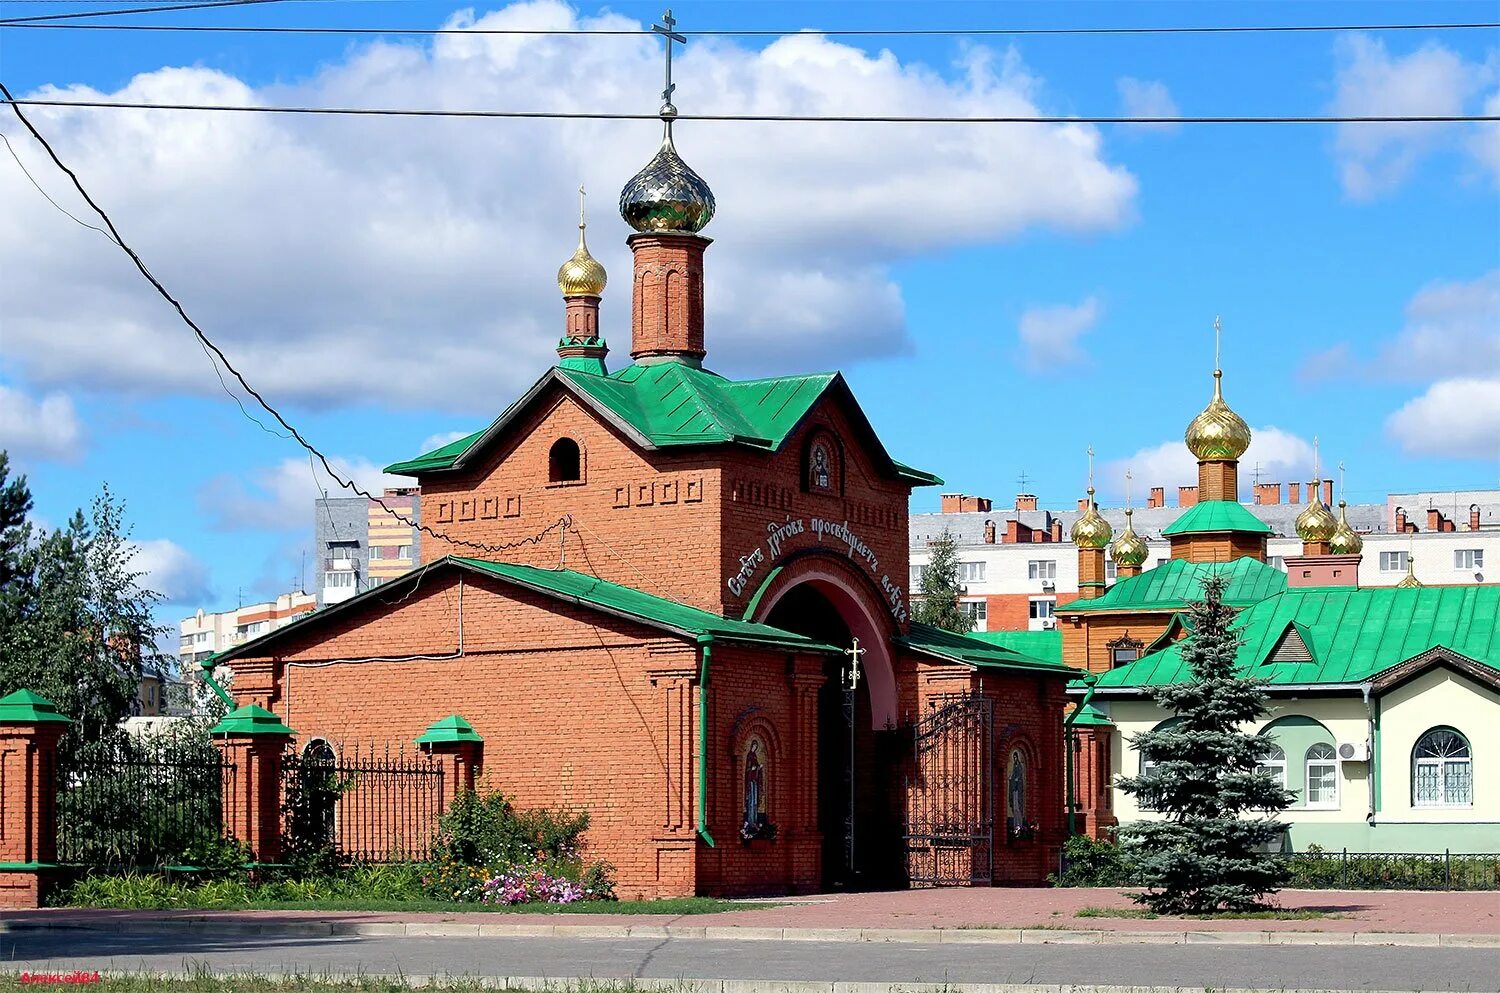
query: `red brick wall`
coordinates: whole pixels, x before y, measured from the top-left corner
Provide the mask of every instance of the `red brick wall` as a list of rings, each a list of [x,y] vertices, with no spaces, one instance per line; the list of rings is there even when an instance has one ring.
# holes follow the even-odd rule
[[[992,594],[984,596],[987,603],[987,629],[993,631],[1022,631],[1030,629],[1030,610],[1029,603],[1034,594],[1020,593],[1018,594]],[[1056,607],[1060,607],[1079,598],[1077,593],[1059,592],[1056,596]]]

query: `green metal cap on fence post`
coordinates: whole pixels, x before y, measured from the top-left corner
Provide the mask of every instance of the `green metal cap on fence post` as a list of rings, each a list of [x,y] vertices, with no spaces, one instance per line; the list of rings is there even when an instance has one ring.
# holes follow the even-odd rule
[[[240,707],[228,714],[210,730],[212,736],[246,736],[273,735],[290,736],[297,733],[284,724],[272,713],[257,705],[249,704]]]
[[[415,744],[428,746],[439,743],[468,742],[480,743],[484,740],[462,716],[456,714],[434,721],[417,740]]]
[[[59,713],[55,704],[46,698],[29,690],[21,689],[0,698],[0,724],[21,724],[72,723],[71,719]]]

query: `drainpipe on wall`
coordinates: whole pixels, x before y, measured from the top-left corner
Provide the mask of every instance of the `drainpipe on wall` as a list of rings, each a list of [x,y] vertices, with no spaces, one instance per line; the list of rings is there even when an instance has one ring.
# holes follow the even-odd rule
[[[1372,683],[1366,682],[1360,686],[1367,713],[1367,739],[1370,744],[1370,754],[1368,766],[1369,788],[1369,808],[1366,819],[1368,824],[1373,827],[1379,807],[1379,784],[1377,760],[1379,753],[1379,723],[1376,703],[1372,698]]]
[[[1098,676],[1093,673],[1087,673],[1081,678],[1086,688],[1082,700],[1064,720],[1064,736],[1066,779],[1066,829],[1068,839],[1074,837],[1076,832],[1076,794],[1074,750],[1075,739],[1074,724],[1077,718],[1090,703],[1095,691]]]
[[[213,671],[214,665],[212,660],[205,660],[201,665],[201,670],[204,679],[216,696],[231,710],[235,709],[235,704],[230,694],[213,678]]]
[[[700,675],[698,693],[699,726],[698,731],[697,821],[696,832],[699,838],[712,848],[716,844],[708,829],[707,817],[708,735],[708,692],[712,647],[715,638],[710,634],[699,635],[698,641],[701,651]]]

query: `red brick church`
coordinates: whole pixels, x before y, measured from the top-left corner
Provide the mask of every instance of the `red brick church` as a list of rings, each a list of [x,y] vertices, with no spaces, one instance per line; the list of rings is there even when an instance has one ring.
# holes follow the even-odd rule
[[[558,362],[484,430],[389,469],[420,483],[425,567],[218,656],[232,671],[236,703],[264,705],[296,731],[298,748],[415,740],[432,721],[460,714],[483,739],[482,780],[522,805],[588,809],[591,853],[615,864],[622,896],[804,892],[836,887],[1039,882],[1054,864],[1062,830],[1062,717],[1069,669],[910,621],[907,506],[911,489],[942,481],[892,457],[839,373],[731,381],[705,367],[705,227],[715,211],[711,190],[675,151],[669,103],[661,149],[620,195],[634,257],[630,364],[610,370],[598,310],[607,277],[583,241],[558,273],[565,304]]]

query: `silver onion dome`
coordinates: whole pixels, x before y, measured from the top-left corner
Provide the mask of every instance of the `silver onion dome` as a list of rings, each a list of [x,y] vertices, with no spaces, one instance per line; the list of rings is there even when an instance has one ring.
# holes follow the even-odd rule
[[[670,118],[665,125],[663,142],[655,155],[622,189],[619,207],[621,216],[636,232],[651,233],[672,232],[696,233],[708,224],[715,212],[715,199],[709,186],[678,154],[673,141]]]

